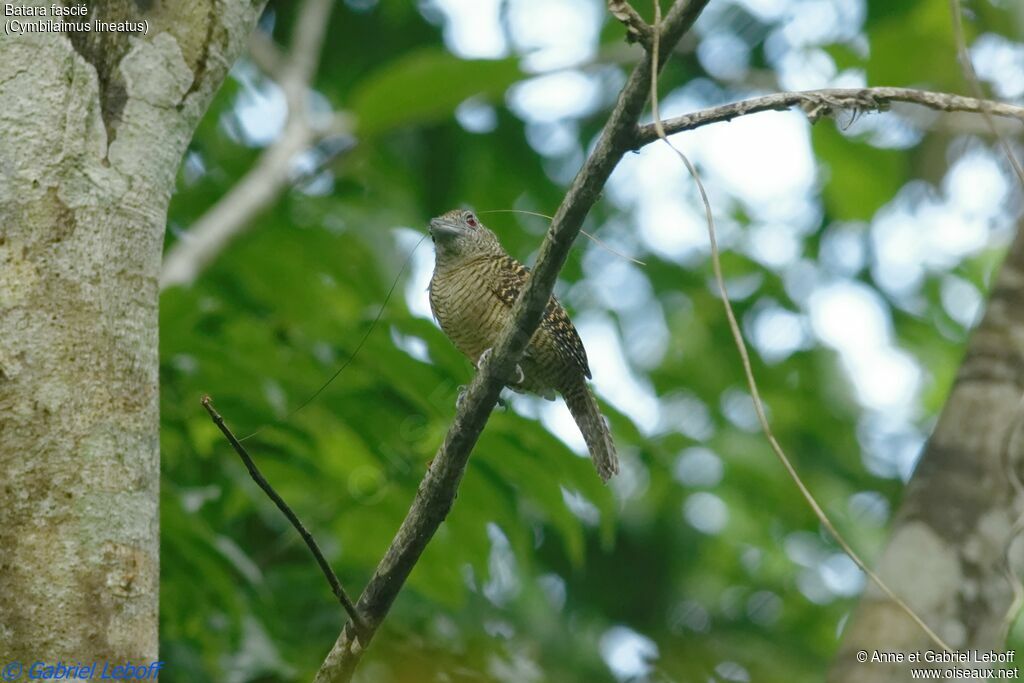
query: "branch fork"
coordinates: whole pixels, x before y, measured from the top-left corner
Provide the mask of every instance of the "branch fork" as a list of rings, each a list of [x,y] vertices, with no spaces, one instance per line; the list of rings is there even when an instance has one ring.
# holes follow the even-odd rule
[[[349,617],[360,639],[364,638],[368,639],[371,632],[364,620],[327,561],[315,540],[293,511],[264,477],[247,451],[227,426],[223,418],[213,406],[211,397],[207,395],[202,398],[201,403],[214,423],[236,451],[255,483],[265,492],[301,536],[315,559],[337,599]]]
[[[654,28],[646,23],[643,19],[627,0],[608,0],[607,6],[610,14],[616,19],[623,23],[627,31],[627,42],[638,42],[648,51],[652,48]]]

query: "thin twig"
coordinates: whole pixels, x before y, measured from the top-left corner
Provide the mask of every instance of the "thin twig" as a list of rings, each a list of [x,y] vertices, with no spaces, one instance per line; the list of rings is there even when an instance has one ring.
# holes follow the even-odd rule
[[[262,30],[257,29],[249,39],[249,57],[259,69],[275,80],[281,80],[284,76],[288,60],[285,54],[268,33]]]
[[[589,210],[597,200],[608,178],[620,159],[632,148],[637,120],[642,113],[650,85],[650,70],[646,58],[629,76],[595,146],[569,188],[541,246],[535,266],[511,313],[511,320],[465,392],[452,423],[421,484],[408,513],[357,603],[370,628],[370,637],[387,614],[417,561],[451,508],[471,452],[505,384],[544,314],[556,279]],[[354,642],[349,628],[342,631],[316,677],[316,683],[333,683],[350,681],[368,642]],[[709,0],[676,0],[664,21],[661,46],[673,46],[692,25]]]
[[[723,304],[731,334],[740,356],[745,377],[760,426],[773,452],[778,458],[819,521],[841,548],[881,591],[903,610],[937,645],[947,652],[952,652],[950,646],[918,616],[914,610],[887,585],[877,573],[872,570],[841,534],[817,500],[805,484],[773,433],[753,371],[748,349],[737,321],[727,290],[723,272],[711,205],[704,185],[696,168],[686,155],[671,143],[662,124],[659,111],[657,82],[658,68],[657,64],[660,11],[657,0],[654,0],[655,10],[655,26],[653,46],[651,100],[653,127],[657,136],[679,157],[696,183],[704,207],[711,251],[711,258],[715,279]]]
[[[940,111],[982,113],[1024,121],[1024,107],[989,100],[907,88],[881,87],[850,89],[828,89],[793,92],[781,92],[708,108],[689,114],[667,119],[662,122],[664,132],[668,135],[697,128],[711,123],[728,121],[746,115],[767,111],[781,111],[800,106],[812,121],[843,111],[885,111],[894,103],[910,103]],[[636,148],[659,139],[657,127],[652,123],[640,127],[635,143]]]
[[[361,640],[368,630],[355,605],[342,586],[338,578],[328,563],[315,540],[293,511],[269,483],[262,474],[249,454],[227,426],[223,418],[215,409],[209,396],[204,396],[201,402],[215,424],[229,442],[243,462],[252,478],[285,516],[300,535],[311,552],[335,595],[356,628],[357,634]]]
[[[1011,539],[1005,551],[1005,573],[1013,595],[1011,602],[1003,619],[1003,640],[1005,640],[1024,603],[1024,586],[1018,573],[1014,572],[1012,558],[1013,538],[1019,536],[1024,527],[1024,512],[1014,519],[1011,529]],[[979,98],[983,98],[984,94],[967,47],[963,26],[962,8],[959,0],[950,0],[950,11],[958,58],[964,77],[974,94]],[[1015,418],[1007,430],[1002,451],[1002,463],[1016,501],[1024,500],[1024,485],[1012,457],[1013,438],[1019,429],[1024,401],[1022,396]],[[981,110],[989,133],[995,136],[1001,149],[1020,182],[1024,187],[1024,171],[1011,146],[995,125],[992,108],[986,104]]]
[[[972,60],[967,47],[963,29],[961,0],[950,0],[950,10],[952,18],[953,30],[959,61],[965,78],[976,97],[980,99],[984,98],[984,93],[974,69]],[[981,111],[991,134],[996,137],[1002,150],[1020,182],[1024,187],[1024,170],[1005,137],[998,132],[992,117],[997,114],[996,107],[999,103],[990,102],[983,100]]]

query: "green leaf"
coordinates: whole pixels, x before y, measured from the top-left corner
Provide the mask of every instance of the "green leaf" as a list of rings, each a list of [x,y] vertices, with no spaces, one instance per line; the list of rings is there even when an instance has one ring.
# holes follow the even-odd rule
[[[962,86],[961,72],[956,59],[957,52],[953,38],[949,5],[943,2],[919,1],[912,10],[904,14],[887,16],[872,27],[870,56],[867,61],[867,79],[869,84],[877,86],[901,86],[928,87],[939,90],[955,91]],[[906,3],[885,3],[889,5],[898,5]]]
[[[460,103],[474,95],[492,99],[502,94],[508,86],[522,78],[523,74],[516,59],[488,60],[462,60],[439,48],[426,48],[405,55],[385,65],[361,83],[352,94],[351,107],[357,118],[357,132],[364,137],[370,137],[401,126],[428,123],[440,120],[451,114]]]

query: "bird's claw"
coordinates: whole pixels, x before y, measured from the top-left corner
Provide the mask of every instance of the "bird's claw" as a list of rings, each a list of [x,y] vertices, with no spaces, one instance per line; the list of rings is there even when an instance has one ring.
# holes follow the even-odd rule
[[[456,409],[460,409],[468,389],[467,385],[459,385],[455,403]],[[497,400],[497,406],[504,410],[508,410],[509,404],[504,398],[500,397]]]
[[[517,363],[515,367],[515,379],[510,383],[516,385],[522,384],[525,380],[525,374],[520,364]],[[476,366],[478,370],[480,369],[490,356],[492,352],[492,348],[489,347],[480,354],[476,363]]]

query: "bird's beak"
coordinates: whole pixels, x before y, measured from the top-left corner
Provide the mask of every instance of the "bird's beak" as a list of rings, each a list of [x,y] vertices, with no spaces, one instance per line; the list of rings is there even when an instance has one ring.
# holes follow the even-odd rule
[[[433,237],[455,236],[462,233],[460,227],[439,217],[434,217],[430,222],[429,231]]]

